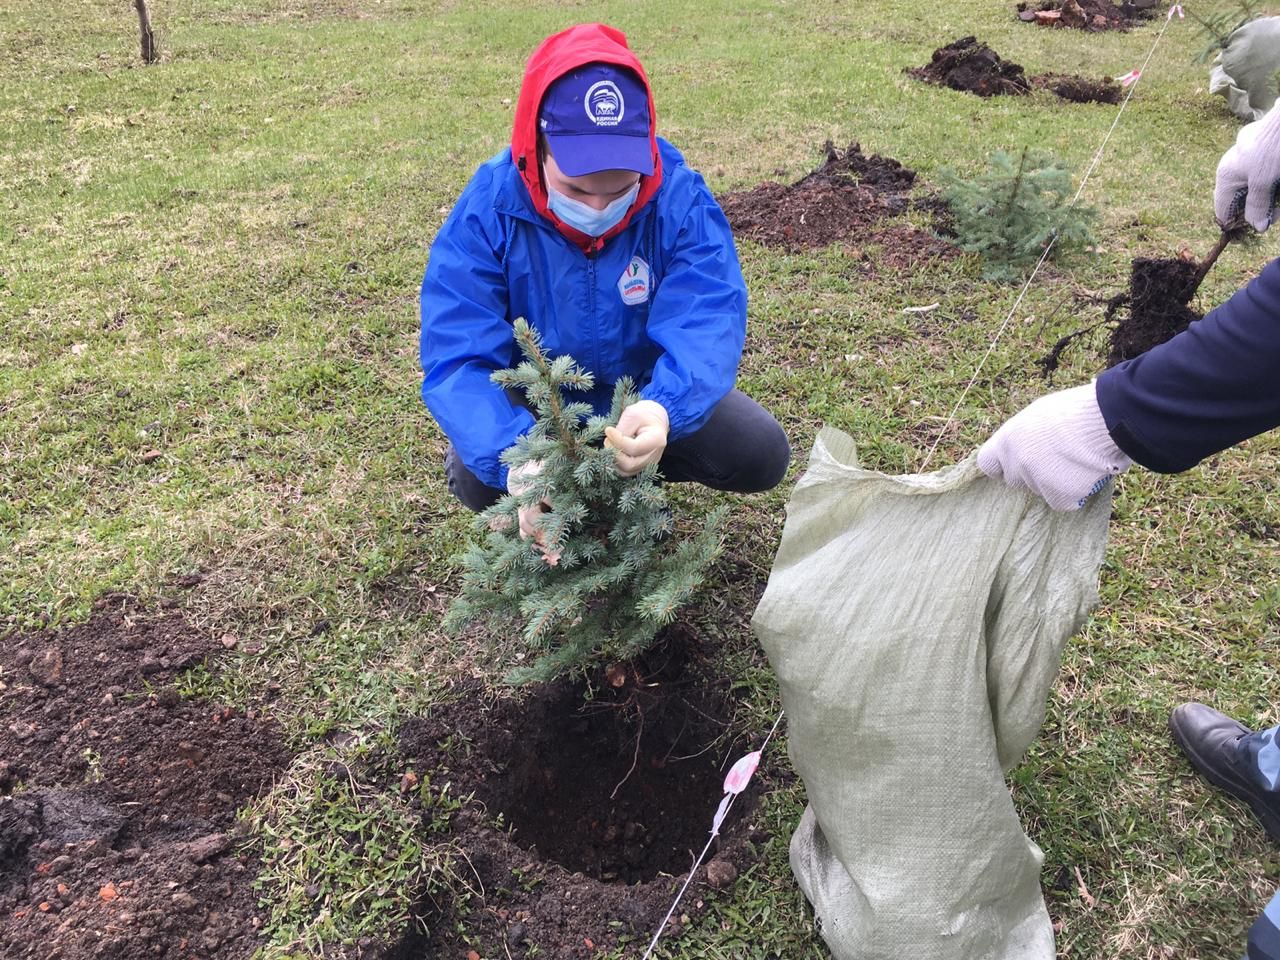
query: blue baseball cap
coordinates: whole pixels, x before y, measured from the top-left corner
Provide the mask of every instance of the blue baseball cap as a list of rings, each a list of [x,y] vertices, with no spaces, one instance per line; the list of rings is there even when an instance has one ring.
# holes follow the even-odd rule
[[[543,100],[539,117],[539,129],[544,136],[559,168],[568,176],[579,176],[612,169],[630,170],[649,176],[654,170],[650,133],[650,108],[646,88],[637,75],[627,69],[606,63],[591,63],[566,73],[551,84]]]

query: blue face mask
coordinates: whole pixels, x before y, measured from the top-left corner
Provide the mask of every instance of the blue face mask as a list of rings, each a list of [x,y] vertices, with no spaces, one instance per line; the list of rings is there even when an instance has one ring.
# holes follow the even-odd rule
[[[600,237],[623,219],[637,197],[640,185],[638,180],[628,192],[598,211],[587,204],[569,197],[548,186],[548,206],[562,222],[592,237]]]

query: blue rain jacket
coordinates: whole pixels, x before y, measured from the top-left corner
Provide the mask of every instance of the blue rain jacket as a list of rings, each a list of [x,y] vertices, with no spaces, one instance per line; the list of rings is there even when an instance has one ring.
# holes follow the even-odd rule
[[[533,417],[490,381],[490,373],[519,361],[511,324],[522,316],[538,331],[551,355],[570,355],[596,378],[596,388],[583,398],[599,413],[607,413],[616,381],[627,375],[639,385],[641,397],[661,403],[670,416],[670,440],[694,433],[733,386],[745,339],[747,293],[728,223],[702,178],[671,144],[658,139],[663,174],[659,191],[595,255],[586,254],[535,208],[508,149],[479,168],[433,242],[421,292],[422,398],[468,468],[487,485],[503,489],[507,471],[498,456],[533,425]]]

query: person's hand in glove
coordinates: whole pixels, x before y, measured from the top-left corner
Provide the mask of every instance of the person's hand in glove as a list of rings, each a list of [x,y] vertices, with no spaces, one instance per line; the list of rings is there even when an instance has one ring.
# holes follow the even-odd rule
[[[978,465],[987,476],[1002,480],[1009,486],[1027,488],[1044,499],[1052,509],[1063,511],[1082,508],[1090,496],[1102,489],[1111,478],[1127,469],[1133,463],[1112,440],[1097,402],[1095,385],[1091,383],[1042,396],[1004,423],[979,450]]]
[[[550,501],[544,498],[535,504],[519,507],[518,512],[519,536],[523,539],[533,538],[537,548],[542,554],[548,565],[556,566],[561,554],[548,549],[544,531],[537,527],[536,522],[539,516],[551,510]],[[508,492],[515,497],[530,489],[542,468],[542,461],[530,461],[509,471],[507,482]]]
[[[1241,218],[1260,233],[1266,231],[1273,221],[1278,189],[1280,185],[1280,107],[1273,107],[1264,117],[1242,128],[1235,144],[1223,155],[1218,166],[1214,200],[1216,219],[1225,230],[1239,225]]]
[[[605,446],[615,450],[617,472],[623,476],[634,476],[650,464],[660,459],[666,447],[669,428],[669,417],[664,407],[655,401],[639,400],[623,409],[617,425],[606,428]]]

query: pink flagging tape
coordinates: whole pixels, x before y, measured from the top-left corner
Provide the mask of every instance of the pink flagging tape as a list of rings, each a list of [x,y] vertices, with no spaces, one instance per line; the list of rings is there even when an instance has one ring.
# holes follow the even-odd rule
[[[719,829],[733,801],[735,794],[730,793],[726,793],[720,803],[714,816],[711,832],[713,838],[719,836]]]
[[[714,817],[711,832],[712,837],[718,836],[720,827],[735,797],[743,791],[749,783],[759,764],[762,752],[758,750],[744,756],[737,761],[726,776],[724,783],[724,795]]]
[[[642,960],[649,960],[665,928],[697,871],[719,834],[720,827],[737,797],[746,789],[758,767],[764,750],[772,738],[783,718],[784,712],[780,711],[759,749],[747,754],[734,763],[724,779],[724,794],[714,816],[709,839],[701,852],[697,857],[687,877],[654,935]]]
[[[1128,87],[1138,81],[1141,76],[1141,70],[1135,69],[1126,74],[1114,79],[1124,87]]]
[[[724,793],[740,794],[745,788],[758,767],[761,757],[761,751],[757,750],[746,755],[737,761],[726,776],[724,783]]]

